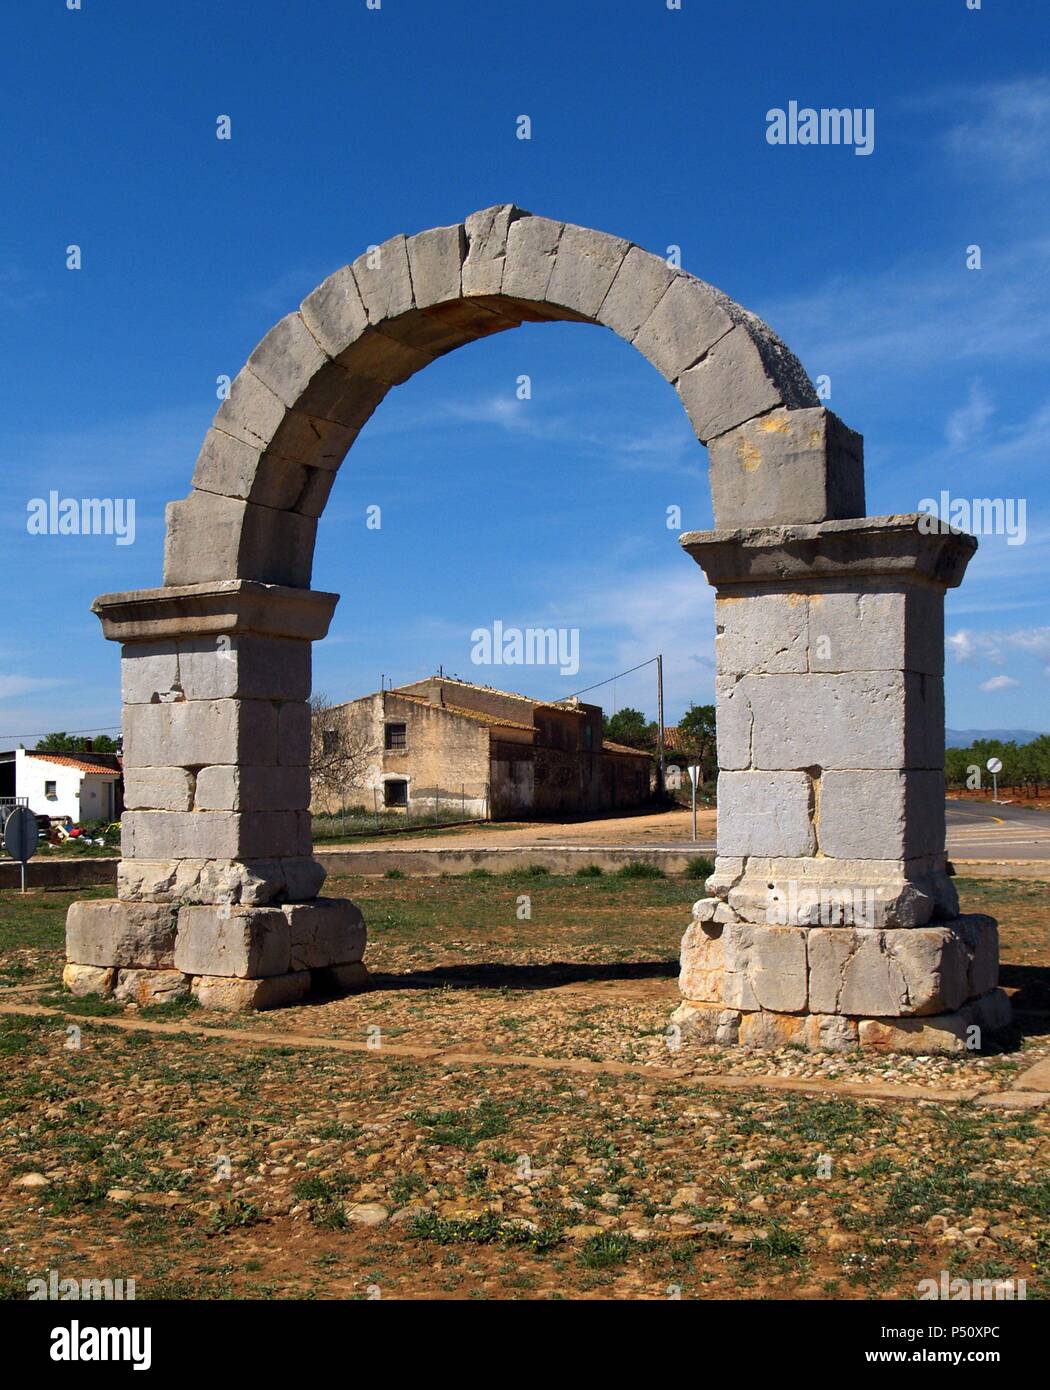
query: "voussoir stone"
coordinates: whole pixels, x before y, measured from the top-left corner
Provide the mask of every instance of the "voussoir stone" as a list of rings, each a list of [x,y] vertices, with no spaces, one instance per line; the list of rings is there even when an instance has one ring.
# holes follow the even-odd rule
[[[628,241],[566,223],[558,243],[554,268],[547,287],[546,296],[549,300],[589,317],[594,317],[608,292],[629,248]]]

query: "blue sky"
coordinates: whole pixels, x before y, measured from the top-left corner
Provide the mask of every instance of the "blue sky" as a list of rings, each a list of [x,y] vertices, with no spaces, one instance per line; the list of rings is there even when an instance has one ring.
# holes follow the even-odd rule
[[[185,494],[200,441],[216,408],[216,377],[236,373],[257,340],[331,271],[389,235],[450,223],[498,201],[624,236],[657,253],[679,244],[684,265],[771,321],[812,374],[831,377],[830,407],[866,438],[868,512],[910,511],[939,492],[1025,500],[1025,544],[987,535],[948,611],[948,725],[1050,729],[1048,446],[1050,442],[1050,11],[1027,0],[957,0],[783,3],[632,0],[383,0],[378,12],[361,0],[193,0],[145,5],[139,0],[40,0],[6,8],[0,26],[5,138],[0,216],[0,553],[6,605],[0,636],[0,747],[53,728],[102,728],[119,722],[118,654],[88,609],[96,593],[160,584],[164,502]],[[339,700],[437,668],[548,697],[564,696],[663,650],[670,720],[713,695],[712,593],[665,523],[667,506],[681,506],[684,528],[712,525],[704,456],[670,387],[624,342],[591,326],[530,325],[447,356],[389,395],[351,450],[321,524],[314,585],[342,593],[330,638],[315,649],[315,685]],[[470,632],[495,621],[579,628],[580,673],[472,666]],[[875,109],[875,151],[767,144],[766,111],[790,103]],[[27,502],[54,489],[62,496],[135,498],[136,540],[27,534]],[[655,713],[654,682],[647,670],[591,697]],[[382,506],[382,530],[365,528],[368,505]],[[215,139],[217,116],[231,117],[232,140]],[[66,269],[68,245],[82,247],[82,269]],[[532,140],[515,138],[520,114],[532,118]],[[532,400],[514,395],[522,373],[532,378]],[[967,247],[977,244],[983,268],[967,270]]]

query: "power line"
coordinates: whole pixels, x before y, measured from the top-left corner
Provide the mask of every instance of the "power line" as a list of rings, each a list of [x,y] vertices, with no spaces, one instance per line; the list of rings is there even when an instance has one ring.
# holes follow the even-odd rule
[[[43,738],[52,733],[60,732],[72,735],[76,734],[105,733],[118,731],[122,728],[121,724],[114,726],[94,726],[90,728],[75,730],[50,730],[33,733],[14,733],[0,734],[0,740],[34,738]]]
[[[653,657],[638,665],[577,692],[565,698],[570,699],[577,698],[578,696],[610,683],[628,674],[632,673],[658,661],[659,657]]]

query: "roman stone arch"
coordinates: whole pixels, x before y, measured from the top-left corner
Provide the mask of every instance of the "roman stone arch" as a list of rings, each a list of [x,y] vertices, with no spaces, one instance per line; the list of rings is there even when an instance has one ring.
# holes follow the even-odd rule
[[[318,896],[325,875],[312,856],[308,759],[311,643],[325,635],[338,596],[309,589],[316,527],[342,459],[387,392],[447,351],[530,321],[570,320],[606,326],[630,343],[673,385],[707,454],[717,530],[680,537],[716,588],[719,769],[718,863],[684,940],[675,1040],[814,1045],[962,1047],[967,1027],[1003,1024],[994,922],[961,917],[946,868],[943,809],[943,594],[960,580],[976,541],[958,532],[929,531],[917,515],[865,518],[862,440],[821,405],[800,363],[765,324],[719,291],[625,240],[500,205],[471,215],[464,223],[385,240],[333,274],[263,338],[236,379],[205,437],[187,498],[168,505],[163,587],[96,599],[105,635],[122,643],[126,795],[117,901],[73,904],[67,924],[67,985],[141,1001],[192,991],[208,1006],[255,1009],[298,1000],[315,987],[350,988],[366,982],[364,922],[352,903]]]

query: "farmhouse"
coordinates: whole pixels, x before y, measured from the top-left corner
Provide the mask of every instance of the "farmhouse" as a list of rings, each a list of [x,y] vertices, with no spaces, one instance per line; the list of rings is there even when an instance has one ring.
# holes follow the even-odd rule
[[[69,818],[75,823],[115,820],[121,809],[121,772],[116,756],[105,754],[57,754],[32,751],[20,747],[0,754],[0,815],[11,803],[27,804],[34,813],[57,819]]]
[[[441,676],[374,693],[323,712],[330,737],[345,738],[350,749],[346,780],[338,789],[314,790],[314,811],[333,811],[350,806],[439,811],[443,807],[473,816],[495,818],[582,815],[643,805],[651,797],[651,760],[648,753],[602,740],[602,708],[575,700],[549,702]]]

